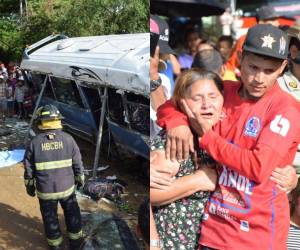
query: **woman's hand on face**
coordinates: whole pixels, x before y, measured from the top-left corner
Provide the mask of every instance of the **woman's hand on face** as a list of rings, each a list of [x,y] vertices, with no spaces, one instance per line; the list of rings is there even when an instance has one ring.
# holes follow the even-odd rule
[[[166,154],[166,159],[171,159],[171,161],[180,161],[188,159],[190,151],[194,153],[194,148],[193,135],[189,126],[179,126],[174,128],[167,130],[167,139],[165,152]]]
[[[297,185],[298,179],[295,168],[293,166],[289,165],[288,165],[283,168],[275,168],[272,172],[270,179],[273,181],[277,184],[276,186],[281,190],[288,193],[289,192],[293,190]]]
[[[173,181],[172,176],[173,170],[168,167],[166,167],[159,163],[159,162],[155,160],[158,159],[158,155],[155,151],[150,153],[150,188],[160,189],[161,190],[167,190],[170,185],[171,187],[171,185]]]
[[[190,125],[197,134],[197,135],[201,137],[205,133],[211,129],[213,125],[211,120],[205,119],[202,118],[199,112],[195,111],[196,110],[191,110],[184,99],[182,99],[181,102],[183,109],[189,120]]]

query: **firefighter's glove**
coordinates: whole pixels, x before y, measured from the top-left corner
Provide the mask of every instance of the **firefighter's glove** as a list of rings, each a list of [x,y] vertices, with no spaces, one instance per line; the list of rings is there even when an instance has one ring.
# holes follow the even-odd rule
[[[76,176],[75,179],[75,185],[77,186],[77,190],[78,189],[84,186],[85,182],[85,177],[83,173],[82,175]]]
[[[26,191],[29,196],[34,197],[35,195],[35,186],[34,179],[25,179],[24,181],[25,183]]]

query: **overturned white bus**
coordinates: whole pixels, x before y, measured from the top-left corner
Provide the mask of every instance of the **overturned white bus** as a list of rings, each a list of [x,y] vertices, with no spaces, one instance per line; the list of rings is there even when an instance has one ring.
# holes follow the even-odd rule
[[[102,36],[69,38],[62,35],[52,35],[32,45],[25,50],[21,64],[21,68],[25,73],[26,77],[40,93],[36,103],[36,107],[46,103],[51,103],[57,106],[65,118],[63,121],[66,128],[77,135],[97,144],[96,158],[99,154],[103,131],[111,133],[116,144],[147,159],[149,155],[149,60],[150,36],[146,33],[136,34],[112,35]],[[99,160],[95,159],[96,165]]]

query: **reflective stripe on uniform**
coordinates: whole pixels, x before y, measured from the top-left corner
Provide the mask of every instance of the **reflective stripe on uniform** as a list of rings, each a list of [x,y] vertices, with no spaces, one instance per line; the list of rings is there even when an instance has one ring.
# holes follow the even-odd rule
[[[68,160],[52,161],[46,162],[42,162],[36,163],[36,170],[42,171],[43,170],[47,170],[60,168],[71,167],[72,165],[72,159],[66,159]]]
[[[79,239],[83,237],[83,232],[81,229],[78,233],[74,233],[68,232],[68,235],[69,239],[74,240],[75,240]]]
[[[61,199],[69,196],[74,192],[75,188],[75,187],[73,184],[72,187],[67,190],[62,192],[50,193],[44,193],[37,191],[37,194],[38,198],[42,199],[43,200],[52,200]]]
[[[48,245],[51,246],[58,246],[63,242],[63,238],[61,235],[59,238],[55,239],[49,239],[47,238]]]

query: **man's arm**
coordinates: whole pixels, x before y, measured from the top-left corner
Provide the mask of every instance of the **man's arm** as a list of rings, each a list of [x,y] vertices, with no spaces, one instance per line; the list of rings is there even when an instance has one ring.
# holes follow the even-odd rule
[[[77,184],[79,184],[79,186],[83,186],[84,184],[85,178],[83,170],[84,170],[81,154],[78,146],[74,139],[72,138],[73,147],[72,158],[72,166],[75,178],[76,185]]]
[[[188,119],[186,115],[178,110],[175,106],[172,100],[168,100],[162,105],[158,108],[157,113],[157,124],[161,127],[166,129],[167,130],[178,126],[183,125],[189,126]]]
[[[31,142],[30,144],[26,150],[23,162],[24,164],[25,171],[24,172],[24,182],[26,189],[27,194],[33,197],[35,196],[35,165],[34,161],[33,146]]]
[[[228,142],[212,130],[207,131],[200,140],[200,146],[204,149],[217,161],[242,174],[255,182],[260,183],[270,176],[272,171],[278,166],[280,165],[284,157],[288,154],[289,150],[293,145],[295,139],[299,137],[300,130],[298,124],[289,129],[288,136],[284,137],[278,134],[273,134],[272,142],[268,142],[268,135],[270,135],[270,124],[267,124],[262,130],[256,145],[253,149],[245,149]],[[291,112],[295,118],[299,116],[298,112]],[[280,151],[275,149],[280,145]]]
[[[165,97],[163,86],[161,85],[155,90],[151,92],[150,91],[151,102],[151,106],[155,112],[156,111],[161,105],[165,103],[166,99],[166,95]]]
[[[33,147],[32,143],[30,143],[25,152],[24,158],[23,162],[25,171],[24,172],[24,178],[25,180],[34,179],[35,177],[35,165],[34,160]]]
[[[283,157],[284,159],[294,145],[295,148],[295,140],[299,141],[300,127],[296,121],[295,123],[295,117],[299,117],[299,111],[293,106],[285,106],[285,108],[281,108],[280,113],[285,115],[284,116],[275,114],[273,119],[261,129],[256,145],[252,150],[248,149],[242,148],[229,142],[210,129],[211,125],[207,120],[202,118],[198,113],[189,109],[184,100],[183,99],[182,103],[191,125],[196,133],[202,137],[199,141],[200,147],[204,148],[215,160],[240,173],[250,179],[258,183],[262,182],[265,178],[269,178],[273,170],[282,163]]]
[[[159,240],[159,233],[158,235],[157,229],[156,227],[154,218],[151,205],[150,206],[150,215],[149,219],[150,225],[150,241],[153,240]],[[150,245],[150,250],[160,250],[160,247],[154,247]]]
[[[166,96],[165,96],[163,87],[161,85],[155,89],[150,91],[151,105],[154,111],[157,111],[158,107],[162,105],[166,100]],[[153,57],[150,58],[150,68],[149,73],[150,77],[150,81],[158,81],[160,77],[159,74],[158,70],[159,58],[159,47],[157,46]]]

